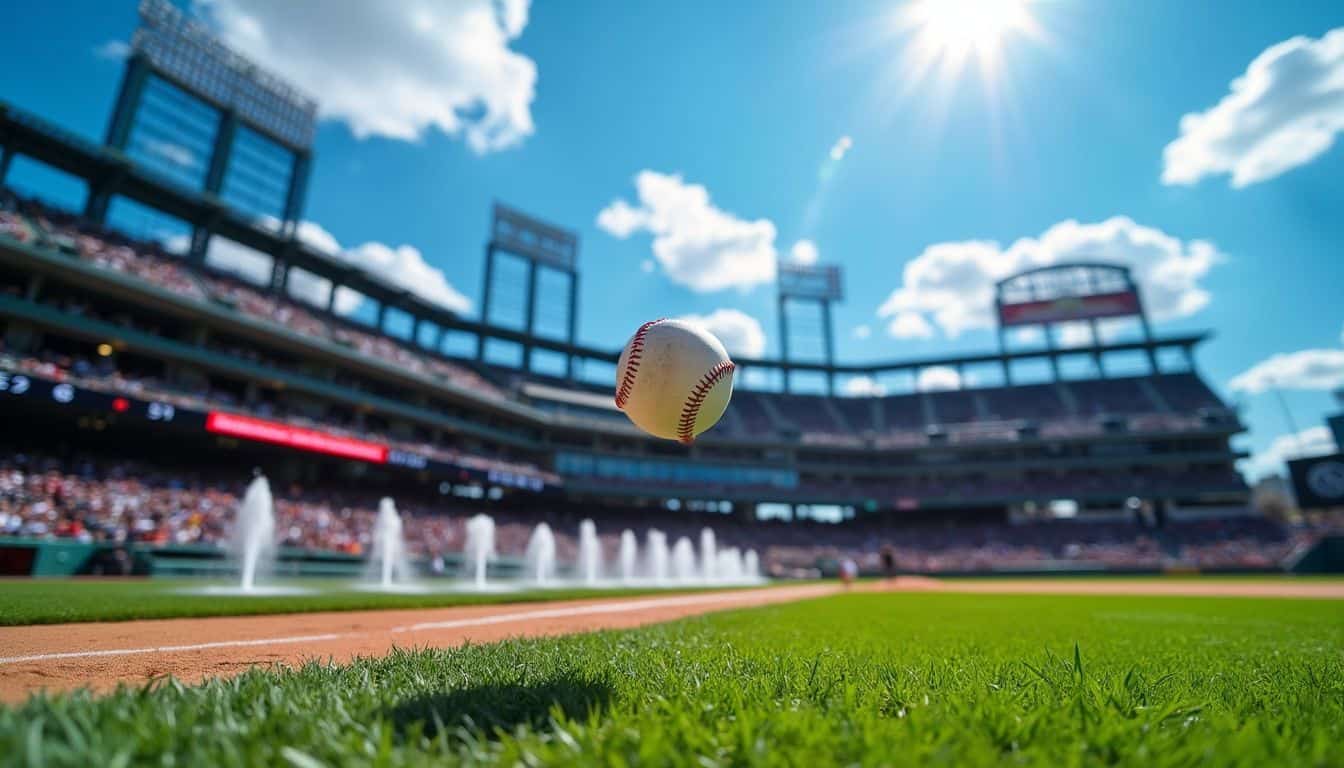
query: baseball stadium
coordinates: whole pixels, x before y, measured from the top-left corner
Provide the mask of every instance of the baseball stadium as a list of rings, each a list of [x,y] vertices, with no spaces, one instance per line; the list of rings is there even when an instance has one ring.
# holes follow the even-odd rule
[[[341,214],[309,200],[354,195],[390,201],[409,230],[422,226],[397,187],[322,191],[337,152],[375,152],[364,128],[332,127],[342,105],[312,72],[261,54],[239,20],[252,2],[142,0],[117,13],[114,91],[95,94],[103,135],[88,137],[0,82],[0,757],[4,765],[988,765],[1344,765],[1344,457],[1326,450],[1278,459],[1279,484],[1247,481],[1262,426],[1202,360],[1250,341],[1170,317],[1170,275],[1101,247],[997,269],[982,290],[984,326],[970,341],[853,355],[845,305],[874,278],[859,261],[771,253],[764,305],[773,313],[771,347],[745,347],[683,303],[609,292],[609,249],[593,232],[654,232],[653,257],[623,280],[673,278],[677,216],[616,201],[592,223],[485,172],[444,181],[441,205],[461,209],[454,187],[481,186],[485,203],[461,213],[479,250],[430,263],[337,244]],[[464,0],[413,19],[493,29],[443,36],[444,47],[522,44],[555,13],[524,3]],[[962,46],[986,68],[990,20],[1022,35],[1048,21],[1050,3],[949,0],[978,32]],[[931,39],[959,23],[937,0],[896,5]],[[437,124],[450,141],[497,117],[488,94]],[[813,203],[834,186],[853,139],[833,146]],[[467,262],[480,281],[474,304],[441,281]],[[1340,305],[1302,300],[1298,313],[1338,328]],[[1314,283],[1342,285],[1336,242]],[[473,147],[464,164],[524,151]],[[687,247],[704,257],[716,244],[694,232]],[[1344,416],[1331,416],[1334,444],[1344,445]],[[1344,406],[1344,372],[1326,385]],[[338,26],[302,16],[301,31]],[[613,304],[640,321],[609,320]]]

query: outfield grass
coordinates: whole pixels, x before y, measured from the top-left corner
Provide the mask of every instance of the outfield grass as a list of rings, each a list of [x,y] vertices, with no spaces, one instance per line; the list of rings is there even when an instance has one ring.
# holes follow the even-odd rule
[[[168,618],[274,614],[329,611],[426,608],[484,604],[535,602],[551,600],[666,593],[666,589],[551,589],[493,593],[431,592],[412,594],[371,592],[356,589],[350,583],[331,580],[289,580],[280,584],[311,589],[312,594],[239,596],[190,594],[211,583],[200,580],[111,580],[25,579],[0,581],[0,626]]]
[[[1344,609],[1333,601],[913,594],[848,594],[797,604],[720,614],[637,630],[445,650],[405,652],[342,666],[315,664],[288,671],[252,671],[232,680],[187,689],[171,682],[101,698],[67,694],[0,711],[0,754],[22,765],[434,765],[446,763],[631,765],[1020,765],[1049,766],[1340,765],[1344,756]]]

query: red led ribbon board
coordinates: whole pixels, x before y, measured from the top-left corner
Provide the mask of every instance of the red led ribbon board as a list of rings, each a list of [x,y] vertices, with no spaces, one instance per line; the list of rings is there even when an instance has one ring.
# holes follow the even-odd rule
[[[385,463],[389,448],[384,445],[291,426],[281,423],[216,411],[207,414],[206,429],[210,433],[284,446],[306,451],[376,463]]]
[[[1001,326],[1009,326],[1054,323],[1108,317],[1132,316],[1140,313],[1139,298],[1134,291],[1121,292],[1080,297],[1066,297],[1055,299],[1001,305],[999,313]]]

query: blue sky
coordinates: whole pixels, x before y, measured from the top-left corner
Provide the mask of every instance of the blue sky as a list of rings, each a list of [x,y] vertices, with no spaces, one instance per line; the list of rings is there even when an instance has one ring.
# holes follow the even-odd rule
[[[577,3],[470,0],[449,4],[390,3],[305,16],[304,3],[217,0],[194,8],[232,44],[308,89],[324,104],[306,217],[356,258],[434,286],[432,296],[478,310],[490,203],[499,199],[577,231],[581,238],[581,341],[615,348],[648,316],[701,314],[741,351],[776,353],[773,260],[794,258],[796,242],[846,269],[846,297],[835,313],[837,354],[848,361],[992,350],[984,286],[1004,269],[1091,253],[1136,267],[1160,333],[1208,329],[1217,335],[1198,355],[1199,370],[1223,395],[1243,402],[1251,433],[1239,442],[1269,467],[1295,443],[1279,440],[1290,429],[1266,382],[1278,381],[1306,444],[1323,451],[1322,416],[1336,409],[1328,390],[1344,385],[1344,184],[1344,151],[1334,144],[1344,126],[1344,30],[1344,7],[1327,2],[1087,2],[1076,0],[1027,2],[997,40],[953,73],[944,21],[900,2]],[[0,33],[0,97],[92,138],[101,138],[122,66],[110,41],[128,40],[136,22],[134,3],[84,1],[35,4]],[[9,181],[55,199],[80,201],[80,188],[19,162]]]

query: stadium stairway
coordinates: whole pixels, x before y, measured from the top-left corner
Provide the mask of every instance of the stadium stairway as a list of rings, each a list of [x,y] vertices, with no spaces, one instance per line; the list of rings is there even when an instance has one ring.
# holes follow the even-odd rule
[[[721,420],[726,435],[743,436],[747,433],[739,411],[730,407],[725,410]]]
[[[1153,404],[1157,411],[1163,413],[1171,413],[1173,409],[1154,384],[1152,379],[1145,378],[1138,381],[1138,385],[1140,389]]]
[[[940,424],[936,408],[933,401],[926,392],[920,392],[918,396],[925,426]]]
[[[853,425],[849,423],[842,412],[835,404],[833,398],[827,397],[821,399],[823,407],[830,416],[832,420],[843,434],[857,434],[858,430],[855,429]]]
[[[978,419],[986,421],[990,421],[994,419],[993,415],[986,399],[982,393],[975,391],[972,395],[973,406]]]
[[[1064,382],[1060,381],[1055,384],[1056,389],[1064,405],[1067,412],[1070,416],[1077,416],[1079,412],[1079,406],[1077,398],[1073,392]]]
[[[791,431],[796,432],[797,428],[792,421],[783,416],[780,412],[777,406],[773,403],[769,397],[756,398],[769,419],[773,430],[777,433],[782,433]]]

